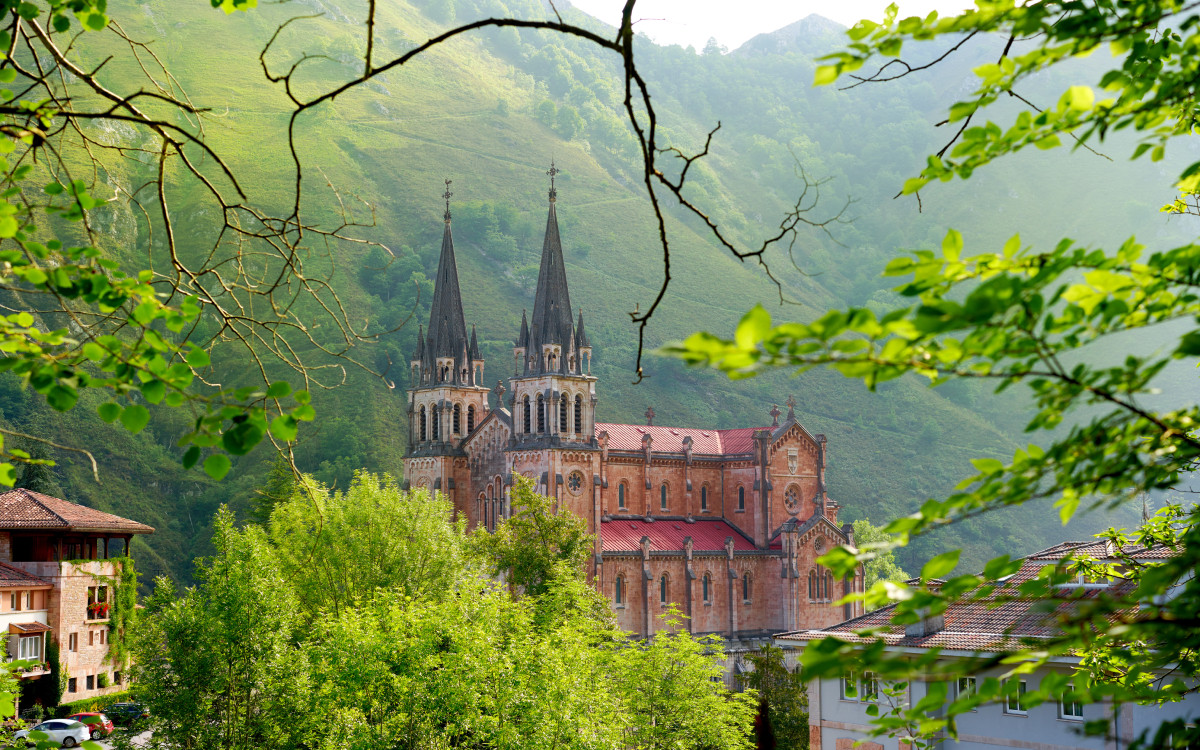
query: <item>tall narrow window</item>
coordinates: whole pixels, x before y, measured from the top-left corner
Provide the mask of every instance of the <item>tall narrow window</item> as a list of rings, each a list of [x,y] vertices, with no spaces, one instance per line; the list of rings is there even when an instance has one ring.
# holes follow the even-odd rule
[[[566,433],[568,425],[568,414],[569,402],[566,394],[562,394],[559,404],[559,433]]]
[[[531,431],[531,415],[530,411],[531,405],[530,399],[528,395],[526,395],[523,400],[523,421],[524,433],[529,434]]]
[[[467,408],[467,435],[473,432],[475,424],[475,407],[472,405]]]
[[[751,584],[749,574],[747,573],[743,575],[742,583],[743,595],[743,601],[747,603],[751,602]]]
[[[744,487],[739,486],[738,491],[738,504],[737,508],[740,512],[745,510],[745,491]]]
[[[434,406],[431,411],[432,421],[432,440],[440,440],[440,406]]]
[[[1005,690],[1007,697],[1005,708],[1005,712],[1009,714],[1024,715],[1027,713],[1027,708],[1024,698],[1026,692],[1027,684],[1025,680],[1005,680]]]
[[[420,407],[419,421],[420,441],[423,442],[427,440],[427,415],[425,406]]]
[[[1083,716],[1083,706],[1079,699],[1073,695],[1074,687],[1072,682],[1068,682],[1065,687],[1065,691],[1060,698],[1060,718],[1070,720],[1082,720]]]
[[[702,580],[702,598],[705,603],[710,602],[710,576],[706,573]]]
[[[574,431],[577,435],[581,435],[583,431],[582,426],[582,395],[576,395],[574,403]]]
[[[624,483],[620,483],[618,486],[618,508],[623,509],[626,507],[626,498],[625,496],[626,488]]]
[[[660,579],[660,604],[667,604],[667,579],[664,574]]]
[[[461,435],[461,405],[456,403],[453,407],[452,426],[452,434],[457,435]]]
[[[615,581],[614,600],[616,605],[620,606],[624,604],[624,581],[622,577],[618,576]]]
[[[817,598],[816,585],[816,575],[815,571],[810,571],[808,583],[808,597],[811,602]]]
[[[667,510],[667,485],[664,483],[660,488],[660,510]]]
[[[544,433],[546,429],[546,405],[542,395],[538,393],[537,400],[537,429],[539,433]]]
[[[824,573],[825,583],[825,599],[830,601],[833,597],[833,585],[832,587],[833,580],[832,573],[828,571]]]
[[[701,489],[700,500],[700,507],[702,511],[707,511],[708,507],[707,496],[707,487],[703,485]]]

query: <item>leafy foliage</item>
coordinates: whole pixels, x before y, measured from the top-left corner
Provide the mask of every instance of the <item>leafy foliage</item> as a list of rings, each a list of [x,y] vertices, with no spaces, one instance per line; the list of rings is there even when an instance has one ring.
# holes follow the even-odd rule
[[[745,656],[754,669],[739,675],[739,681],[742,686],[757,691],[759,698],[757,728],[759,748],[775,747],[781,750],[808,750],[810,743],[808,697],[805,682],[799,670],[789,670],[786,664],[783,650],[768,644]]]

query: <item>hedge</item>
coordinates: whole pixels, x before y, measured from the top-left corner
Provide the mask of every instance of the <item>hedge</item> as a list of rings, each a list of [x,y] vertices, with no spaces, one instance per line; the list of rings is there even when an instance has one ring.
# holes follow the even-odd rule
[[[132,696],[131,691],[127,690],[61,704],[54,710],[59,718],[73,714],[98,711],[114,703],[123,702],[129,702]]]

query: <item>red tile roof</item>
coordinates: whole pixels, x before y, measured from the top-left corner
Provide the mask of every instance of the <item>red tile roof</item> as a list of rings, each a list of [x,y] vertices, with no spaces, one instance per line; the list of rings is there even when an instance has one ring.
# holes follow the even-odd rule
[[[693,439],[692,452],[698,455],[723,455],[749,453],[753,451],[753,433],[770,427],[729,429],[721,430],[677,427],[604,423],[595,423],[595,432],[598,438],[601,432],[608,432],[608,447],[613,450],[630,451],[639,451],[643,449],[643,439],[646,434],[652,437],[652,450],[656,452],[683,452],[683,438],[689,436]]]
[[[50,582],[35,576],[7,563],[0,562],[0,588],[24,588],[47,587],[53,586]]]
[[[1073,607],[1079,599],[1093,598],[1109,588],[1066,587],[1062,588],[1062,602],[1050,612],[1039,609],[1040,600],[1017,598],[1020,584],[1037,576],[1042,568],[1065,558],[1086,555],[1098,558],[1108,557],[1106,542],[1066,542],[1028,556],[1019,570],[982,602],[951,604],[944,614],[944,628],[923,638],[905,636],[904,627],[891,624],[894,604],[822,630],[797,631],[776,636],[782,639],[802,642],[832,636],[852,642],[871,642],[875,638],[856,635],[856,630],[877,629],[885,643],[894,646],[984,651],[1015,647],[1024,639],[1051,638],[1057,631],[1055,620],[1058,614]],[[1156,548],[1133,552],[1135,558],[1164,559],[1172,554],[1169,550]],[[1129,587],[1130,583],[1117,580],[1112,587]]]
[[[143,534],[154,533],[152,527],[124,518],[26,489],[14,489],[0,494],[0,529],[44,529]]]
[[[45,624],[33,622],[27,623],[18,623],[10,624],[10,632],[15,631],[19,633],[28,633],[51,632],[52,628]]]
[[[694,551],[724,551],[726,537],[733,537],[735,552],[756,550],[754,544],[735,528],[723,520],[698,519],[690,524],[681,519],[660,518],[650,523],[640,519],[616,519],[601,522],[600,534],[603,552],[632,552],[640,550],[642,536],[649,536],[652,551],[683,551],[685,537],[692,537]]]

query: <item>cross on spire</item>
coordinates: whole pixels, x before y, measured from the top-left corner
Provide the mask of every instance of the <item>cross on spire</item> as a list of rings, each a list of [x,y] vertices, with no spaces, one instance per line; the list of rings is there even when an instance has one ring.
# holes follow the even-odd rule
[[[652,407],[648,406],[646,411],[644,415],[646,417],[648,426],[653,426],[653,420],[655,413]]]
[[[556,169],[554,160],[552,158],[552,164],[550,169],[546,174],[550,176],[550,181],[549,200],[553,202],[556,200],[555,176],[561,172],[561,170]]]
[[[781,412],[776,404],[773,404],[772,409],[768,413],[773,419],[772,427],[777,427],[779,424],[779,417],[781,414]]]
[[[445,192],[443,196],[445,200],[446,209],[445,210],[444,219],[447,223],[451,220],[450,205],[450,199],[453,194],[450,190],[450,186],[453,181],[447,178],[445,181]]]
[[[794,409],[797,403],[792,395],[790,395],[785,404],[788,406],[788,420],[794,420],[795,418]]]

